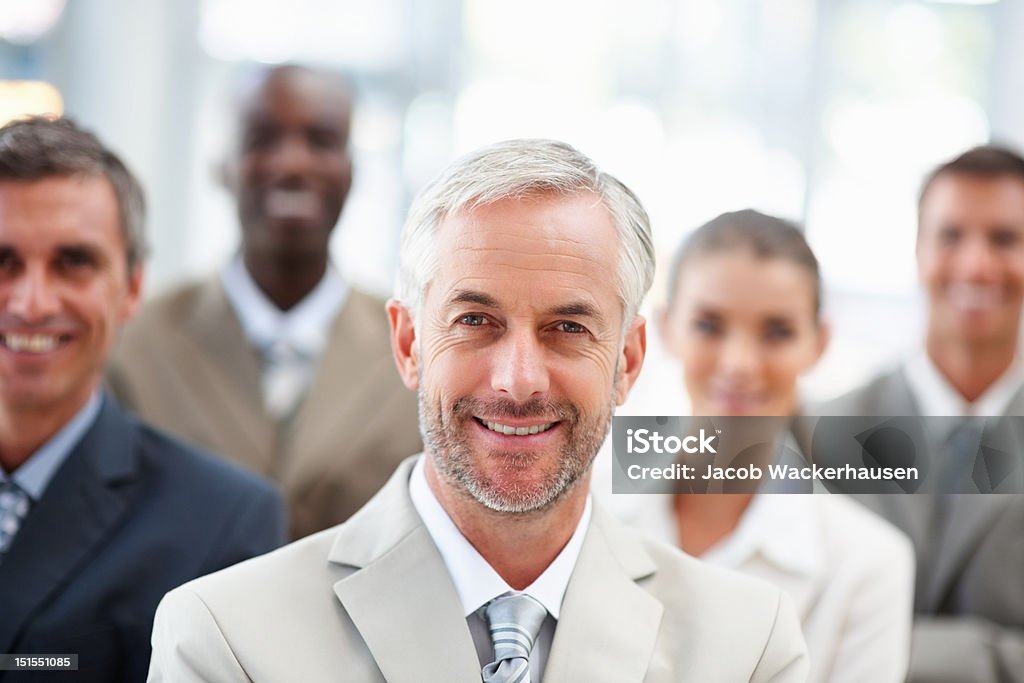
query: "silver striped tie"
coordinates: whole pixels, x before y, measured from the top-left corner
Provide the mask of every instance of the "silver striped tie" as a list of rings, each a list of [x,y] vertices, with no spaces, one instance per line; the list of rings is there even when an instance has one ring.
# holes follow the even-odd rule
[[[486,606],[485,611],[494,648],[494,660],[482,669],[482,679],[484,683],[530,683],[529,657],[547,612],[543,605],[525,593],[498,597]]]
[[[0,481],[0,561],[13,541],[30,509],[31,501],[27,493],[10,480]]]

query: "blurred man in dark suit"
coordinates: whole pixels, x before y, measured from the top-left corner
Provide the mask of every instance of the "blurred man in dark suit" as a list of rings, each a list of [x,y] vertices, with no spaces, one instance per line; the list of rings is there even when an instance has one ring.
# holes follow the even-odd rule
[[[242,234],[241,250],[216,277],[183,286],[150,303],[127,329],[108,377],[121,401],[155,424],[278,481],[289,500],[293,539],[343,521],[377,491],[405,455],[420,449],[415,399],[406,392],[391,361],[385,303],[351,286],[329,260],[329,238],[339,218],[352,181],[349,135],[352,107],[350,90],[337,75],[296,66],[283,66],[261,72],[239,98],[238,135],[223,171],[225,184],[235,197]]]
[[[76,681],[139,681],[145,678],[150,655],[149,639],[155,607],[165,592],[184,582],[272,549],[284,541],[283,503],[269,484],[181,444],[126,416],[101,389],[101,372],[119,329],[136,309],[143,275],[143,199],[140,187],[121,162],[94,137],[65,120],[30,119],[0,128],[0,653],[79,654],[77,674],[0,672],[0,680],[35,680],[62,675]]]
[[[920,278],[929,299],[925,347],[896,369],[820,409],[824,415],[965,416],[964,421],[929,422],[928,426],[944,432],[929,434],[935,463],[948,468],[955,462],[975,463],[981,435],[975,416],[1024,416],[1024,374],[1018,352],[1024,293],[1024,158],[1009,149],[989,146],[974,148],[931,172],[920,194],[917,257]],[[1020,589],[1024,563],[1024,501],[1019,496],[990,494],[930,496],[889,495],[863,499],[909,534],[916,545],[918,574],[911,681],[1024,681],[1024,592]]]

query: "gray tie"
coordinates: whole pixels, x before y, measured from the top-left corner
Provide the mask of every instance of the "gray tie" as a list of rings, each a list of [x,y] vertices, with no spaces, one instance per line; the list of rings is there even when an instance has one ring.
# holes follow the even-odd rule
[[[494,648],[494,660],[481,670],[483,683],[530,683],[529,657],[542,624],[547,614],[546,608],[533,598],[525,594],[514,594],[497,598],[487,605],[485,612]]]
[[[12,543],[30,509],[31,501],[27,493],[10,480],[0,481],[0,561]]]
[[[947,459],[945,463],[944,492],[963,492],[971,481],[976,458],[978,454],[983,431],[983,422],[976,418],[965,418],[957,424],[946,439],[946,451]]]
[[[291,415],[308,387],[313,373],[313,360],[306,354],[299,350],[289,341],[280,338],[265,350],[265,364],[263,376],[263,387],[265,407],[269,414],[278,419],[283,419]]]

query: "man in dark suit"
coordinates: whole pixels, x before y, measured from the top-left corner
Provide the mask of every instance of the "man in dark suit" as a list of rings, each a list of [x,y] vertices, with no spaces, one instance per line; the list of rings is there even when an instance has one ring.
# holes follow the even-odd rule
[[[1021,427],[1015,416],[1024,415],[1024,374],[1019,357],[1021,315],[1024,308],[1024,158],[1009,149],[987,146],[972,149],[931,172],[920,194],[917,256],[920,279],[927,293],[928,315],[924,347],[899,367],[881,375],[863,387],[822,407],[822,415],[915,416],[965,416],[963,422],[949,417],[924,423],[930,432],[922,443],[938,467],[952,468],[958,460],[973,464],[979,451],[978,416],[1011,416],[999,427]],[[970,681],[981,683],[1024,680],[1024,592],[1020,589],[1024,563],[1024,498],[1018,495],[880,495],[861,498],[909,534],[916,548],[918,572],[910,681],[919,682]],[[1005,450],[1019,454],[1019,446]]]
[[[420,449],[415,397],[405,390],[391,360],[385,302],[352,286],[329,259],[329,241],[348,195],[353,175],[349,141],[352,102],[350,91],[337,74],[291,65],[265,69],[237,99],[237,134],[222,170],[224,183],[236,202],[242,238],[239,253],[212,277],[182,285],[149,302],[126,329],[108,372],[111,388],[123,404],[150,422],[278,482],[288,501],[293,539],[342,522],[377,492],[405,456]]]
[[[65,120],[35,118],[0,128],[0,653],[78,654],[78,673],[0,671],[0,680],[142,681],[150,658],[149,638],[154,611],[163,594],[183,582],[272,549],[284,540],[283,504],[269,484],[177,442],[125,415],[101,389],[102,368],[120,327],[136,309],[142,281],[143,201],[141,189],[121,161],[92,136]]]

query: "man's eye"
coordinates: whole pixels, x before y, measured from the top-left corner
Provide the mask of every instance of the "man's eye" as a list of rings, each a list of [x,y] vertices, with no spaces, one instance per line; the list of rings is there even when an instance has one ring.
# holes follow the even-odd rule
[[[307,136],[310,146],[316,149],[335,149],[343,146],[342,137],[337,131],[326,129],[314,129],[308,132]]]
[[[696,318],[692,324],[694,329],[699,335],[706,336],[716,336],[722,332],[722,327],[718,321],[708,318]]]
[[[487,319],[485,316],[478,314],[467,314],[459,318],[458,324],[468,326],[481,326],[487,324]]]
[[[587,332],[587,328],[580,324],[572,321],[561,321],[555,326],[559,331],[570,334],[583,334]]]
[[[955,228],[943,228],[938,235],[938,240],[941,245],[946,246],[954,246],[960,242],[961,234],[959,230]]]
[[[67,251],[58,255],[56,259],[56,264],[60,269],[67,270],[77,270],[93,266],[95,261],[91,254],[83,251]]]
[[[279,136],[277,132],[271,129],[258,128],[247,131],[243,138],[243,149],[247,151],[260,150],[267,149],[277,142]]]
[[[0,270],[7,271],[12,271],[18,266],[18,260],[16,255],[12,250],[0,249]]]
[[[766,341],[773,342],[780,342],[792,339],[795,335],[795,331],[792,325],[784,322],[773,322],[766,325],[764,331],[764,337]]]
[[[1019,233],[1013,230],[999,230],[994,232],[990,236],[990,241],[993,246],[1000,248],[1012,247],[1020,241]]]

